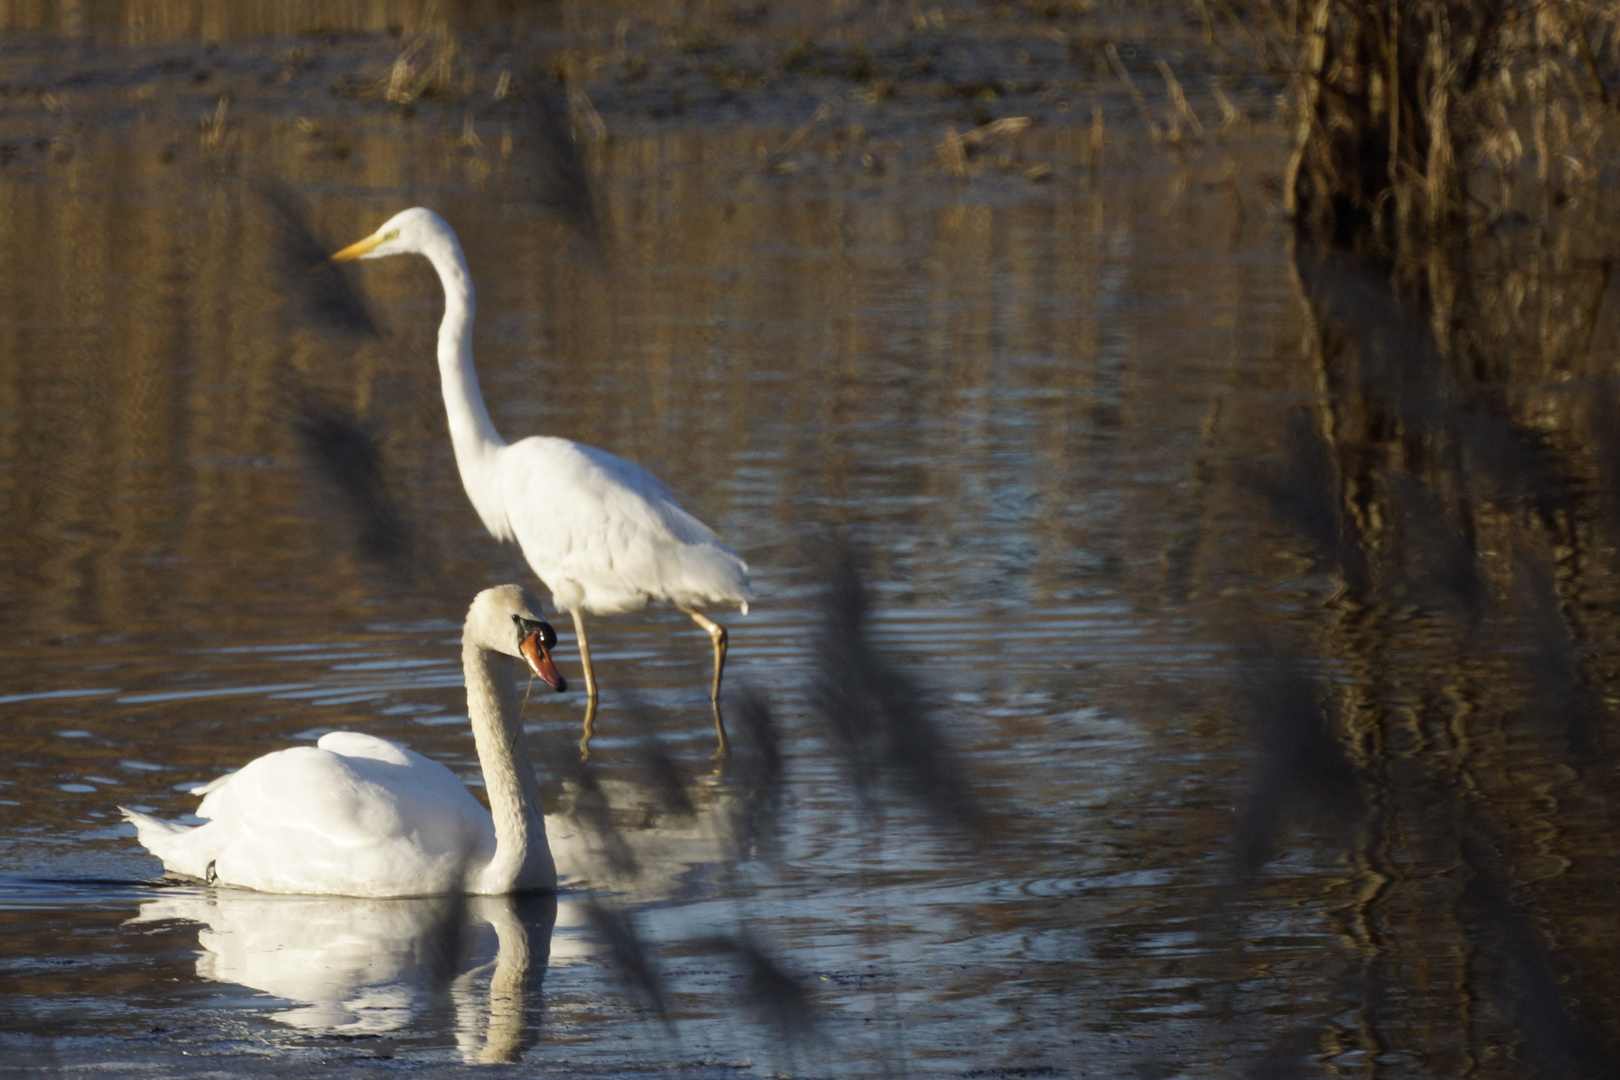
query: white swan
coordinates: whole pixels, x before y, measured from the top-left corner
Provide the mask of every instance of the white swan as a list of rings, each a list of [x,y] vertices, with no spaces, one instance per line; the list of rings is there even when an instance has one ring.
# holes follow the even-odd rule
[[[317,744],[269,753],[199,789],[201,826],[183,826],[119,807],[137,830],[139,842],[162,861],[167,871],[216,883],[276,893],[393,897],[463,893],[488,895],[556,888],[556,873],[521,721],[514,679],[504,656],[522,656],[536,674],[558,690],[566,688],[548,654],[556,634],[535,614],[540,605],[516,584],[486,589],[472,602],[463,631],[463,659],[470,721],[491,807],[486,811],[448,768],[387,740],[353,732],[329,732]]]
[[[721,754],[728,748],[719,702],[727,639],[726,630],[697,609],[736,603],[745,614],[751,594],[745,562],[707,527],[680,506],[670,489],[648,470],[602,450],[557,437],[531,437],[509,445],[496,432],[481,394],[472,358],[471,329],[476,305],[468,268],[456,235],[436,213],[420,207],[397,213],[374,234],[332,255],[334,262],[416,253],[427,257],[439,275],[445,294],[445,310],[438,335],[438,359],[453,448],[464,488],[488,531],[500,541],[516,541],[539,578],[551,590],[556,607],[572,615],[587,689],[581,749],[586,754],[598,702],[582,614],[613,614],[639,609],[651,600],[667,600],[691,617],[711,638],[715,657],[711,696]]]

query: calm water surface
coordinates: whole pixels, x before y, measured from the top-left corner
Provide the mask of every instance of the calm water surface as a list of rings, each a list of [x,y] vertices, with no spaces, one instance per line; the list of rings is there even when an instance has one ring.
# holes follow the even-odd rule
[[[1371,879],[1330,851],[1283,850],[1270,893],[1231,915],[1235,938],[1211,937],[1244,747],[1223,719],[1234,629],[1208,601],[1276,581],[1307,612],[1322,596],[1215,479],[1280,451],[1268,419],[1315,392],[1301,303],[1277,215],[1258,184],[1282,159],[1262,126],[1185,155],[1123,130],[1100,163],[1087,124],[1061,120],[1057,105],[1126,125],[1132,106],[1116,83],[1071,73],[1069,89],[996,103],[989,119],[1043,108],[1043,123],[954,176],[936,149],[946,124],[968,130],[973,107],[900,94],[889,110],[844,91],[809,137],[791,141],[819,99],[772,98],[760,116],[664,116],[628,82],[587,82],[609,136],[588,151],[603,245],[534,198],[533,145],[493,96],[503,58],[489,36],[467,39],[468,96],[405,107],[331,88],[383,77],[412,39],[362,25],[327,38],[193,29],[17,35],[7,61],[20,86],[0,186],[0,602],[0,1047],[42,1073],[123,1058],[160,1075],[186,1058],[249,1073],[380,1058],[438,1068],[485,1059],[588,1072],[681,1061],[698,1071],[951,1075],[1231,1075],[1331,996],[1336,974],[1370,946],[1349,912]],[[444,429],[431,350],[441,294],[425,262],[390,259],[355,272],[381,337],[328,334],[303,315],[273,256],[277,236],[252,183],[268,175],[297,193],[326,242],[348,244],[406,205],[431,205],[459,230],[480,295],[475,354],[495,422],[509,438],[542,432],[590,441],[658,471],[750,562],[758,600],[746,618],[732,613],[728,686],[764,694],[784,734],[789,778],[778,857],[725,858],[737,777],[710,760],[706,639],[669,609],[597,621],[593,644],[603,691],[596,764],[642,874],[617,880],[560,832],[575,884],[553,902],[270,898],[162,880],[114,805],[182,817],[195,805],[187,790],[264,752],[346,727],[400,740],[478,783],[458,664],[459,620],[477,589],[529,576],[518,555],[488,539],[461,491]],[[971,768],[993,826],[977,849],[940,834],[904,803],[864,818],[809,709],[825,542],[841,535],[864,553],[879,646],[908,665]],[[402,561],[368,559],[350,508],[301,447],[297,411],[314,400],[372,432],[410,544]],[[747,936],[804,979],[819,1020],[797,1043],[784,1043],[715,936]],[[602,895],[627,904],[665,979],[668,1024],[619,980],[584,906]],[[637,758],[637,709],[687,775],[695,817],[661,809]],[[1378,1048],[1352,1010],[1330,1072],[1402,1067],[1401,1046]],[[583,708],[580,692],[528,700],[529,729],[566,748]],[[611,58],[613,29],[558,20],[541,38],[592,43]],[[536,762],[559,812],[566,797],[556,762]],[[578,659],[565,632],[558,661],[573,680]]]

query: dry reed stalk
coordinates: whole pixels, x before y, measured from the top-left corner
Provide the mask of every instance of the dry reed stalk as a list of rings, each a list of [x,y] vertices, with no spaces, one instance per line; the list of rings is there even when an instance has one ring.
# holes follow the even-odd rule
[[[1222,118],[1217,134],[1223,133],[1235,126],[1242,121],[1243,117],[1241,112],[1217,83],[1211,83],[1212,94],[1221,110]]]
[[[891,791],[923,810],[932,826],[974,843],[985,835],[986,818],[965,758],[956,751],[918,685],[873,644],[870,631],[870,597],[854,554],[840,549],[833,558],[822,602],[823,630],[816,639],[818,676],[811,688],[811,706],[831,747],[839,755],[865,814],[874,819],[881,818],[883,796]]]
[[[765,155],[763,163],[764,170],[769,173],[791,171],[785,159],[803,144],[815,127],[824,121],[831,115],[833,105],[829,102],[823,102],[810,119],[793,131],[779,147]]]
[[[644,1007],[653,1012],[663,1023],[667,1031],[674,1033],[674,1025],[667,1006],[666,981],[651,950],[644,942],[629,911],[609,901],[589,899],[584,906],[588,924],[593,934],[604,947],[610,967],[617,975],[622,987]]]
[[[968,131],[960,136],[960,142],[964,148],[976,148],[994,138],[1019,135],[1031,126],[1032,120],[1027,116],[1014,116],[999,119]]]
[[[1155,142],[1162,140],[1164,135],[1143,94],[1137,86],[1122,61],[1112,41],[1104,44],[1104,50],[1112,68],[1131,98],[1143,122]]]
[[[815,1032],[818,1018],[812,987],[807,977],[790,969],[772,955],[748,932],[734,936],[717,936],[699,942],[707,952],[730,958],[742,971],[744,978],[740,1004],[761,1019],[790,1050]]]
[[[1168,62],[1161,58],[1157,64],[1163,78],[1173,106],[1172,123],[1173,139],[1179,138],[1181,121],[1185,121],[1200,139],[1204,138],[1205,130],[1195,111],[1191,108],[1181,84],[1174,74]]]
[[[390,471],[379,441],[352,412],[299,383],[291,373],[285,377],[282,394],[286,419],[296,439],[307,469],[319,482],[324,501],[350,522],[356,549],[364,559],[391,573],[397,583],[408,583],[416,570],[412,522],[393,490]]]
[[[601,137],[605,139],[605,126],[582,91],[576,95],[570,89],[567,106],[549,86],[543,85],[528,94],[530,126],[533,136],[534,157],[532,163],[534,195],[540,203],[556,212],[574,228],[579,237],[593,245],[605,243],[605,237],[599,221],[589,170],[575,133],[582,124],[595,137],[599,124]]]
[[[768,702],[760,693],[745,684],[729,709],[735,734],[729,772],[738,794],[731,813],[729,858],[736,861],[755,856],[772,857],[779,851],[785,786],[785,772],[780,737]]]
[[[1336,245],[1391,260],[1470,220],[1493,220],[1510,207],[1484,200],[1479,167],[1488,162],[1499,176],[1495,191],[1509,196],[1517,189],[1499,179],[1532,147],[1538,186],[1568,189],[1597,184],[1596,154],[1620,132],[1613,84],[1620,84],[1620,6],[1593,0],[1288,0],[1253,0],[1227,12],[1229,25],[1238,27],[1256,65],[1285,74],[1292,84],[1296,112],[1295,148],[1285,176],[1285,207],[1307,233]],[[1565,202],[1566,192],[1543,205]]]
[[[406,105],[424,97],[449,99],[463,96],[471,90],[472,72],[463,72],[458,41],[453,33],[443,30],[411,40],[395,59],[387,76],[374,86],[372,92],[393,104]]]
[[[946,128],[945,134],[938,147],[937,154],[941,163],[952,176],[958,179],[965,179],[967,174],[966,163],[966,155],[962,137],[953,125]]]

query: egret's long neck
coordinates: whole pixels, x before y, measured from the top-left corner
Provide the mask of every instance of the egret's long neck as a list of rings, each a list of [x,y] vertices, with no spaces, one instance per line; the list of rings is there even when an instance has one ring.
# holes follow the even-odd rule
[[[520,719],[510,658],[475,644],[470,633],[464,636],[463,659],[468,698],[468,713],[483,774],[496,837],[496,850],[489,864],[477,872],[468,885],[471,892],[486,894],[556,888],[556,872],[545,830],[539,792]]]
[[[476,304],[467,264],[457,241],[451,233],[425,252],[441,279],[445,295],[445,310],[439,331],[437,350],[442,389],[454,452],[464,487],[486,527],[499,540],[511,539],[503,500],[499,494],[496,475],[496,457],[507,446],[494,427],[480,389],[472,355],[472,327]]]

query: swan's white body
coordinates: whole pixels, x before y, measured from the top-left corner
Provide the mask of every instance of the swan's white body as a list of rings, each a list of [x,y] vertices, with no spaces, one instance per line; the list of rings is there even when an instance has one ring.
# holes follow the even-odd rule
[[[470,343],[476,301],[466,262],[454,230],[430,209],[412,208],[395,215],[373,235],[332,256],[336,261],[417,253],[429,259],[444,286],[445,310],[438,334],[438,360],[453,449],[464,488],[488,531],[499,540],[516,542],[560,609],[573,615],[588,692],[585,726],[588,741],[597,695],[581,614],[612,614],[638,609],[651,600],[669,601],[688,613],[711,636],[716,654],[712,695],[723,750],[726,738],[717,707],[726,646],[726,631],[696,609],[735,604],[746,614],[751,591],[744,560],[680,505],[668,487],[646,469],[602,450],[556,437],[531,437],[508,445],[495,430],[478,384]]]
[[[508,585],[484,591],[473,603],[464,632],[463,655],[469,714],[491,808],[486,811],[448,768],[387,740],[352,732],[329,732],[312,747],[296,747],[267,754],[199,789],[201,826],[183,826],[120,807],[137,829],[138,839],[172,873],[266,892],[381,897],[466,893],[487,895],[555,888],[556,874],[506,656],[518,656],[522,631],[514,632],[513,616],[538,621],[535,605],[518,586]]]

